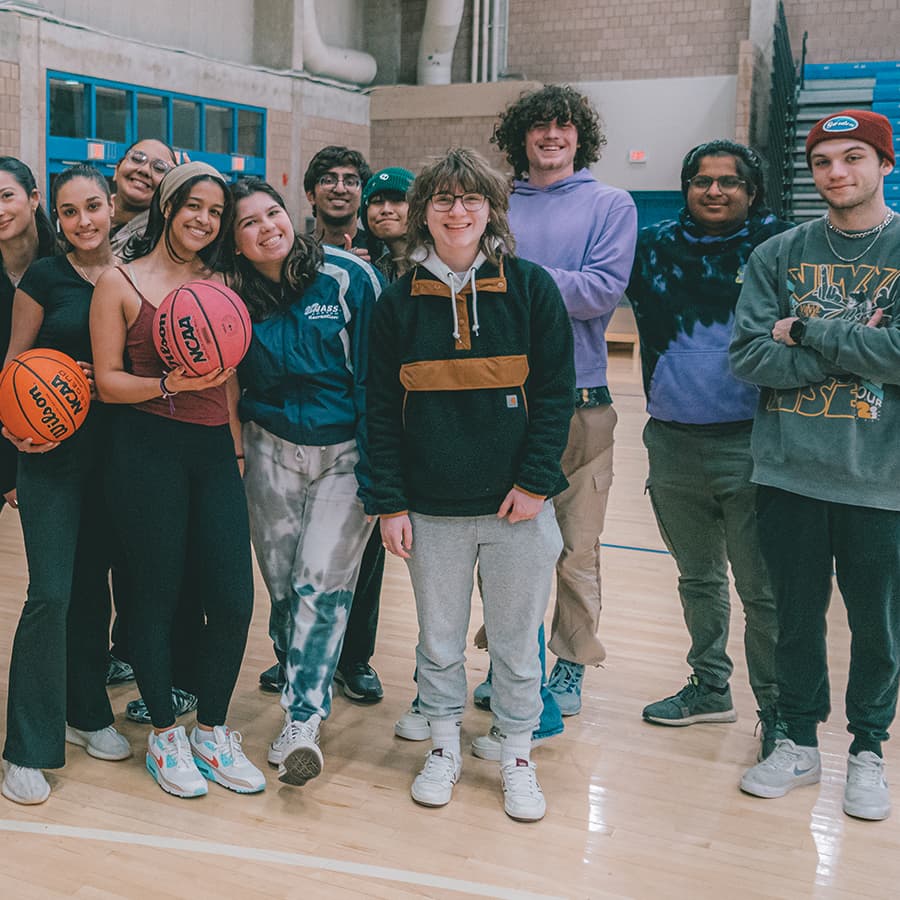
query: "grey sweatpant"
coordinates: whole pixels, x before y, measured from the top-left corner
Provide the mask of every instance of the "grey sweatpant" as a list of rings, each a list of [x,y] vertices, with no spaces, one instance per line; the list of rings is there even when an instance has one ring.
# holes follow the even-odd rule
[[[541,716],[541,665],[535,648],[549,597],[555,564],[563,545],[552,504],[549,500],[535,519],[514,524],[493,515],[473,517],[436,517],[410,513],[414,541],[408,566],[416,601],[420,637],[416,652],[420,709],[429,720],[461,716],[466,700],[465,651],[476,562],[481,576],[484,619],[493,673],[491,710],[502,734],[532,733]]]

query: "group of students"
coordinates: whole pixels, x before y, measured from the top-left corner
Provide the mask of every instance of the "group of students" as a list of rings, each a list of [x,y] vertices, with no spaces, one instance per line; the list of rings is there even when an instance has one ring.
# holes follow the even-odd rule
[[[882,265],[898,227],[883,197],[883,179],[895,162],[891,125],[876,113],[850,110],[817,123],[807,139],[807,158],[829,214],[795,230],[763,209],[762,161],[751,149],[727,140],[689,150],[682,165],[682,216],[642,232],[635,261],[635,206],[625,193],[596,182],[587,170],[605,141],[589,100],[569,87],[550,86],[520,97],[503,115],[494,136],[517,176],[513,187],[473,150],[454,149],[419,172],[388,168],[372,175],[354,150],[326,147],[311,163],[303,183],[319,221],[321,239],[296,234],[279,193],[258,178],[232,184],[203,162],[182,163],[159,141],[132,146],[117,167],[115,199],[97,170],[77,165],[55,178],[50,205],[58,242],[28,168],[0,157],[0,296],[9,357],[36,345],[73,355],[95,385],[97,399],[84,426],[65,443],[36,445],[10,435],[0,456],[4,499],[20,509],[31,581],[12,651],[3,795],[20,803],[40,803],[50,794],[42,769],[63,766],[66,741],[101,759],[125,759],[131,747],[115,730],[106,691],[111,568],[120,623],[149,723],[146,767],[164,790],[181,797],[204,795],[210,780],[241,793],[263,791],[266,781],[226,722],[252,612],[251,539],[272,602],[269,626],[278,663],[259,679],[280,692],[285,721],[267,751],[282,783],[301,785],[324,769],[319,737],[336,680],[350,697],[380,698],[381,687],[369,661],[385,549],[407,562],[417,607],[416,698],[394,733],[432,744],[410,793],[424,807],[448,804],[461,771],[460,724],[466,701],[465,650],[473,587],[480,588],[491,668],[485,685],[495,725],[472,745],[475,755],[499,761],[505,812],[516,820],[537,821],[547,810],[530,749],[580,710],[584,667],[601,662],[599,555],[616,417],[606,382],[604,330],[627,284],[644,350],[650,494],[661,532],[678,566],[693,673],[684,689],[643,709],[648,723],[675,726],[735,720],[729,688],[727,563],[732,563],[747,617],[748,666],[762,721],[760,760],[740,781],[745,793],[774,798],[820,778],[815,724],[828,716],[824,631],[833,556],[854,632],[847,714],[853,735],[843,809],[858,818],[885,818],[891,810],[881,751],[897,703],[898,498],[834,451],[835,441],[883,448],[895,386],[894,269]],[[170,291],[195,278],[225,281],[242,296],[254,324],[252,344],[240,367],[197,377],[163,367],[150,335],[155,308]],[[812,498],[804,520],[823,530],[814,566],[798,558],[785,523],[799,510],[797,498]],[[808,415],[823,380],[848,393],[848,413]],[[558,659],[547,682],[542,625],[555,569],[558,599],[549,646]],[[875,274],[848,294],[833,275],[864,258]],[[843,476],[810,479],[798,459],[811,446],[822,447],[820,468]],[[175,720],[184,711],[179,686],[190,686],[198,720],[190,735]],[[353,655],[343,642],[354,613],[364,621]],[[838,522],[879,549],[859,553]],[[777,253],[811,241],[788,269]],[[355,232],[360,199],[365,232]]]
[[[51,790],[42,770],[64,766],[66,742],[106,761],[127,759],[132,749],[116,728],[107,693],[111,568],[130,659],[151,724],[145,766],[163,790],[180,797],[200,796],[210,780],[242,794],[263,791],[266,778],[242,751],[241,735],[227,726],[228,708],[244,653],[253,605],[251,539],[271,600],[270,631],[283,675],[284,726],[267,753],[284,783],[300,785],[323,770],[317,731],[330,710],[331,691],[363,551],[380,514],[380,548],[408,557],[413,526],[417,541],[411,568],[424,640],[417,651],[419,702],[433,730],[452,736],[443,759],[459,772],[459,724],[451,710],[465,703],[463,656],[476,556],[494,672],[493,710],[505,742],[503,781],[511,816],[540,819],[545,805],[529,759],[531,735],[540,714],[541,669],[535,647],[561,542],[551,508],[542,502],[565,484],[559,467],[574,388],[571,336],[559,291],[541,267],[516,259],[506,217],[508,186],[475,152],[457,149],[422,173],[409,193],[409,251],[418,263],[376,306],[386,279],[360,256],[296,233],[279,193],[259,179],[230,184],[205,162],[175,163],[174,153],[154,142],[129,148],[119,167],[136,158],[138,185],[153,193],[147,212],[114,251],[110,238],[116,208],[105,178],[93,166],[75,165],[55,178],[47,216],[32,174],[18,159],[0,158],[0,250],[9,359],[33,346],[53,347],[74,357],[90,380],[96,398],[85,424],[65,443],[34,444],[4,431],[4,497],[21,515],[29,575],[28,593],[12,648],[3,795],[19,803],[41,803]],[[244,299],[254,325],[251,347],[239,367],[196,376],[165,368],[152,343],[153,314],[165,295],[198,278],[225,281]],[[189,734],[177,723],[172,691],[181,611],[187,603],[202,612],[192,653],[198,720]],[[430,754],[412,795],[427,806],[447,802],[433,771],[442,754]],[[394,277],[408,264],[389,243],[380,245],[379,269]],[[450,361],[441,346],[481,335],[478,351]],[[366,207],[389,206],[391,193],[368,193]],[[464,296],[472,297],[473,321],[468,323]],[[479,552],[488,525],[490,553]]]

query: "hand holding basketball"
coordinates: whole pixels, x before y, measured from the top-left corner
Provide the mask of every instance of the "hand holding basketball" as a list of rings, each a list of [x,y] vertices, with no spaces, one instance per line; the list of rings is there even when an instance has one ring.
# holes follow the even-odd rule
[[[200,391],[221,386],[233,376],[237,370],[233,367],[223,368],[217,368],[203,375],[191,375],[186,373],[184,367],[177,367],[167,373],[164,377],[164,381],[167,392],[174,394],[186,391]]]
[[[59,442],[52,442],[35,444],[30,437],[23,440],[18,438],[14,435],[4,426],[2,429],[2,435],[12,443],[19,452],[34,454],[40,454],[45,453],[56,448],[60,445]]]

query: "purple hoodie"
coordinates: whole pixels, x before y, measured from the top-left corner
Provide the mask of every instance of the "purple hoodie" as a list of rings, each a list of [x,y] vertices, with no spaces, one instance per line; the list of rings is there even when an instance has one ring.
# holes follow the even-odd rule
[[[637,216],[634,202],[627,192],[598,182],[586,168],[547,187],[532,186],[528,181],[516,180],[510,200],[509,217],[518,256],[539,263],[551,274],[562,294],[573,327],[576,382],[579,388],[606,386],[607,354],[605,332],[613,311],[624,295],[632,267],[637,231]]]

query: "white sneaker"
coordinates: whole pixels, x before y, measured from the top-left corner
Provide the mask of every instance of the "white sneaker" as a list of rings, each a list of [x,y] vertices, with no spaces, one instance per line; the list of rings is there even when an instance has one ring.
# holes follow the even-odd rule
[[[888,784],[885,776],[883,759],[872,751],[864,751],[860,753],[848,755],[847,776],[843,801],[843,810],[847,815],[857,818],[871,820],[881,820],[890,816],[891,806]]]
[[[474,756],[486,760],[497,761],[501,760],[501,734],[498,726],[492,726],[489,733],[476,737],[473,741],[471,747]],[[532,738],[531,745],[532,749],[546,742],[550,737]]]
[[[744,792],[763,798],[773,798],[782,797],[795,787],[819,783],[821,776],[820,751],[815,747],[798,746],[791,739],[778,739],[772,752],[767,758],[745,772],[740,782],[740,787]]]
[[[394,728],[395,735],[406,740],[415,741],[428,740],[431,736],[431,730],[427,719],[416,706],[412,706],[396,722]]]
[[[313,715],[305,722],[287,721],[282,731],[271,745],[268,754],[268,759],[271,764],[278,765],[278,777],[281,782],[292,785],[301,786],[322,772],[324,764],[323,755],[318,745],[321,719],[318,715]]]
[[[519,821],[537,821],[544,817],[546,810],[546,802],[541,788],[536,776],[536,768],[533,762],[519,758],[501,766],[501,779],[504,795],[504,811],[512,818]]]
[[[178,797],[187,798],[205,795],[208,791],[207,783],[194,762],[189,741],[183,726],[175,726],[159,735],[151,730],[148,739],[148,750],[146,756],[146,767],[163,790]]]
[[[88,754],[95,758],[103,760],[116,761],[127,759],[132,755],[132,750],[126,738],[122,735],[111,725],[96,731],[85,731],[66,725],[65,741],[68,743],[85,748]]]
[[[458,780],[461,772],[461,761],[450,751],[441,748],[430,751],[426,757],[425,764],[411,786],[411,797],[419,804],[430,807],[438,807],[446,805],[451,800],[453,787]]]
[[[41,770],[15,765],[5,760],[5,776],[0,790],[4,797],[14,802],[25,805],[33,805],[45,802],[50,794],[50,787]]]
[[[198,769],[205,778],[238,793],[256,793],[265,789],[266,783],[263,773],[251,763],[242,750],[242,735],[224,726],[215,726],[209,738],[195,726],[190,736],[190,744],[195,763]]]

